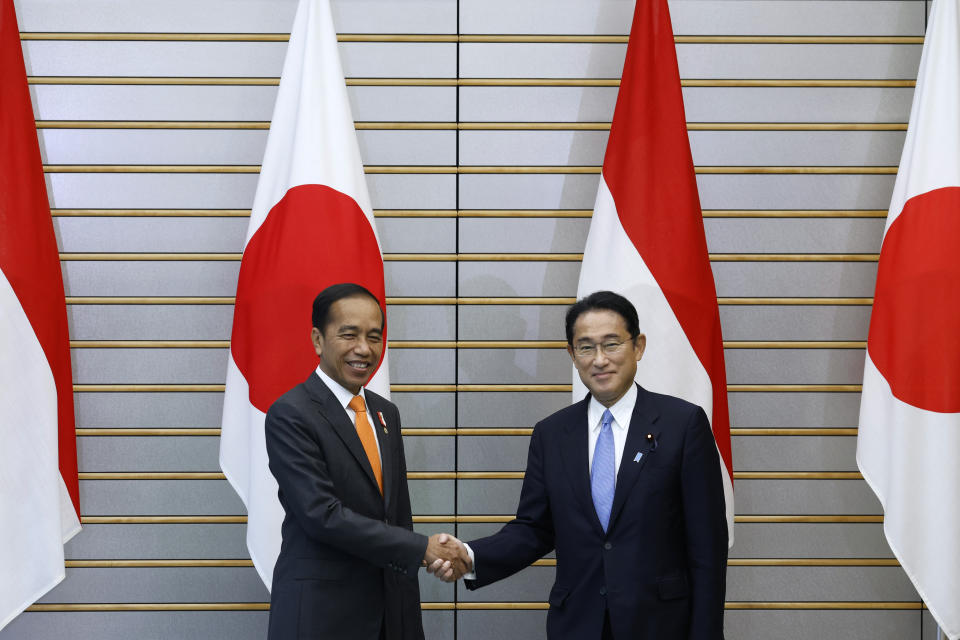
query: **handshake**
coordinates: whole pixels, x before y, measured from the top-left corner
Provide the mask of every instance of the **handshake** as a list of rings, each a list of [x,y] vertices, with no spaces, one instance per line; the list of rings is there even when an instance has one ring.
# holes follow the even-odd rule
[[[430,535],[423,561],[427,571],[443,582],[454,582],[473,570],[473,563],[463,543],[452,535],[445,533]]]

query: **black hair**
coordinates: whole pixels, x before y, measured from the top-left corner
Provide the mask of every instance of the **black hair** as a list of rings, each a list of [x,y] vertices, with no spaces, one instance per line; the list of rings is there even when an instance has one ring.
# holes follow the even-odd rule
[[[313,301],[312,312],[312,326],[324,333],[329,317],[330,308],[336,302],[342,299],[359,296],[367,296],[374,300],[380,308],[380,302],[373,293],[361,285],[353,283],[338,283],[330,286],[321,291]],[[382,325],[386,321],[381,307]]]
[[[635,339],[640,333],[638,315],[634,306],[627,298],[611,291],[597,291],[579,300],[568,309],[565,319],[565,325],[567,342],[572,345],[574,326],[577,319],[584,313],[595,310],[607,310],[615,312],[623,318],[631,339]]]

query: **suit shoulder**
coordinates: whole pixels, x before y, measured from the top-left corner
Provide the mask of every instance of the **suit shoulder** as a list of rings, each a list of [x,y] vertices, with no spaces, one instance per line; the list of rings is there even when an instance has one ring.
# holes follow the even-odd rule
[[[380,406],[386,406],[393,410],[397,410],[396,405],[391,401],[376,393],[366,388],[364,388],[364,394],[367,399],[368,403],[377,404]]]
[[[267,414],[268,416],[298,408],[304,406],[309,400],[309,395],[303,383],[293,387],[278,398],[269,408]]]
[[[573,422],[581,421],[585,418],[589,396],[588,398],[567,406],[544,418],[536,424],[535,428],[542,432],[553,432]]]

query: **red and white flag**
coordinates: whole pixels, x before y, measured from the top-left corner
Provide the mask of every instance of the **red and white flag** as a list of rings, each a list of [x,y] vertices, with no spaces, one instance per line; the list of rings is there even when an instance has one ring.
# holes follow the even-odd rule
[[[960,9],[956,0],[935,0],[931,8],[906,139],[885,228],[868,338],[857,445],[857,465],[884,507],[884,529],[888,543],[936,621],[951,640],[960,639],[960,251]]]
[[[708,255],[693,162],[689,145],[673,34],[667,0],[637,0],[623,72],[579,280],[578,298],[599,290],[612,290],[628,298],[637,307],[641,330],[649,337],[637,380],[644,388],[682,398],[702,407],[709,418],[721,458],[730,545],[733,541],[732,465],[724,357],[716,291]],[[587,390],[574,374],[574,400],[580,400]]]
[[[361,284],[377,297],[385,313],[383,263],[339,55],[329,0],[301,0],[294,20],[241,262],[227,375],[220,450],[220,467],[248,508],[247,545],[256,568],[268,589],[280,547],[283,512],[278,499],[276,481],[269,471],[264,436],[264,414],[279,396],[305,380],[319,363],[310,341],[312,301],[323,288],[343,281]],[[379,368],[366,387],[389,398],[386,349]]]
[[[65,577],[63,544],[80,530],[78,479],[71,365],[65,299],[56,240],[52,223],[13,0],[0,0],[0,217],[0,577],[0,630]]]

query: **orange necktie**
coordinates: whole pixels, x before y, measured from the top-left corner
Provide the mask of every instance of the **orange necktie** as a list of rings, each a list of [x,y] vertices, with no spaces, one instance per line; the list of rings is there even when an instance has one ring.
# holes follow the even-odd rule
[[[372,468],[380,490],[381,494],[383,493],[383,484],[381,463],[376,441],[371,424],[367,418],[366,410],[364,400],[361,396],[357,395],[351,399],[347,406],[356,413],[355,424],[357,432]]]

